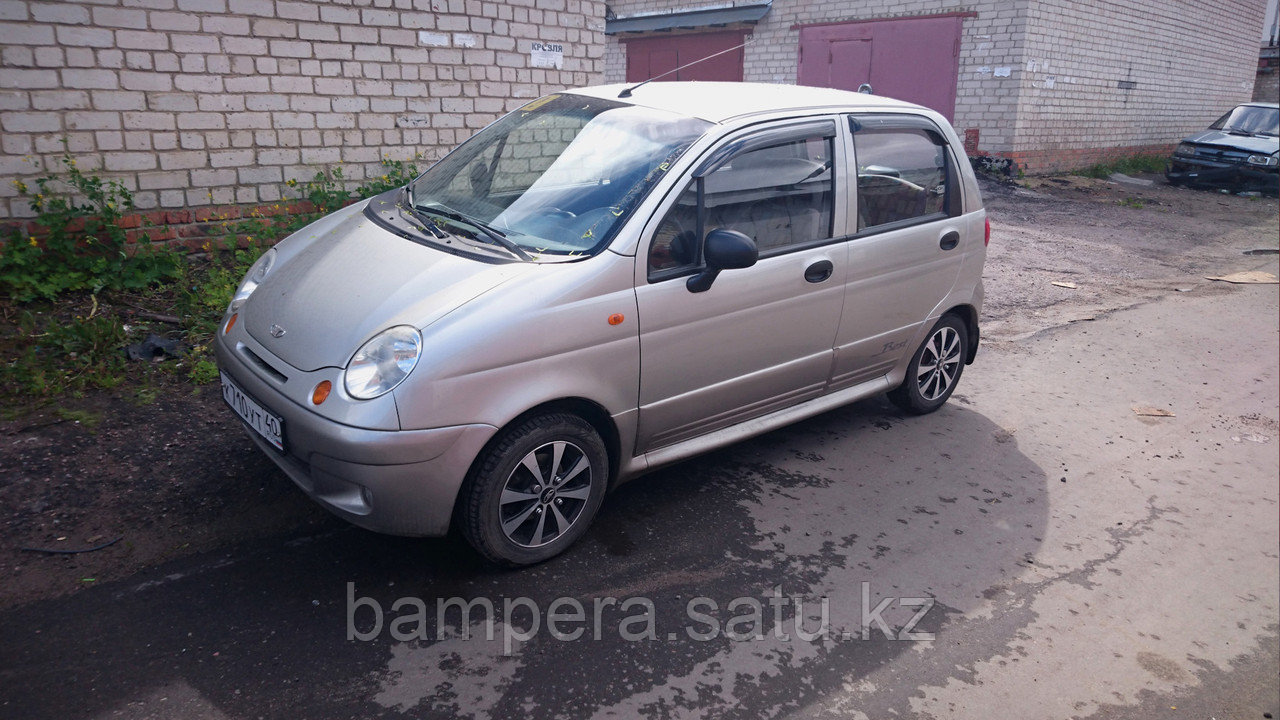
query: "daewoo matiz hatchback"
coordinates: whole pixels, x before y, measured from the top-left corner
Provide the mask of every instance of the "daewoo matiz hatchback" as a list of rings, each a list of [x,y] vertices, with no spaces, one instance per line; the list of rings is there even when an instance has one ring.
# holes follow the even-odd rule
[[[729,83],[651,83],[572,90],[537,99],[483,129],[407,186],[349,206],[296,233],[262,256],[238,288],[215,342],[224,395],[258,446],[314,500],[356,525],[396,535],[442,535],[454,524],[482,556],[514,566],[548,559],[583,535],[609,489],[644,472],[884,391],[906,412],[928,413],[945,403],[977,350],[987,227],[976,182],[952,127],[932,110],[883,98],[826,89]]]

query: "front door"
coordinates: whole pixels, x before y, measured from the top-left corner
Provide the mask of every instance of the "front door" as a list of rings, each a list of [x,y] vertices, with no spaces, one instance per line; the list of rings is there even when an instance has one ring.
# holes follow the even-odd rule
[[[834,193],[844,147],[835,141],[836,125],[830,117],[824,121],[776,126],[732,136],[722,146],[735,142],[736,153],[698,171],[664,205],[649,224],[637,258],[637,297],[640,329],[641,371],[637,452],[645,452],[720,429],[817,396],[826,390],[848,271],[844,245],[832,230],[844,227],[846,203]],[[716,227],[739,231],[755,240],[760,258],[753,267],[722,271],[706,291],[691,291],[688,280],[705,270],[701,241]]]

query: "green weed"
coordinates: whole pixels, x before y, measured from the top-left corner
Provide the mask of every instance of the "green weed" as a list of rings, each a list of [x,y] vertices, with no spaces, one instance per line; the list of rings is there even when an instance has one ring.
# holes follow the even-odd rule
[[[63,176],[49,175],[36,179],[34,189],[21,181],[13,181],[19,192],[29,199],[42,234],[23,237],[15,232],[7,239],[0,254],[0,291],[18,302],[26,302],[37,298],[52,299],[66,292],[87,291],[95,294],[103,290],[139,290],[175,276],[179,260],[173,253],[157,249],[143,235],[126,251],[127,233],[120,220],[135,207],[129,191],[118,181],[107,181],[82,171],[69,154],[61,158]]]
[[[1081,176],[1104,179],[1115,173],[1120,173],[1128,175],[1147,173],[1162,173],[1165,169],[1168,156],[1160,155],[1135,155],[1107,163],[1100,163],[1074,172],[1073,174]]]

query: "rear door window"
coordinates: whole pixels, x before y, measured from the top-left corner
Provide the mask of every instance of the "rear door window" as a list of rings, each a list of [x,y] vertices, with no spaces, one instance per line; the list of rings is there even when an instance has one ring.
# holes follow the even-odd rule
[[[957,174],[946,142],[939,132],[930,129],[923,118],[905,118],[897,123],[893,119],[870,122],[860,119],[851,119],[857,170],[857,231],[862,232],[904,226],[958,214]]]

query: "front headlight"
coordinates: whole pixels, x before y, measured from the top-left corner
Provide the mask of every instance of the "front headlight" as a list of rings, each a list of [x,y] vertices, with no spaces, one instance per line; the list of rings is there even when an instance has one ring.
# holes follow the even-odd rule
[[[363,400],[376,398],[392,390],[406,378],[416,365],[421,351],[422,340],[419,331],[409,326],[397,326],[382,332],[364,344],[354,355],[344,372],[344,383],[346,390],[352,397]]]
[[[1246,161],[1252,165],[1257,165],[1265,167],[1277,167],[1280,163],[1280,153],[1273,153],[1270,155],[1264,155],[1258,154],[1249,156]]]
[[[1197,150],[1194,144],[1184,142],[1179,144],[1176,149],[1175,153],[1179,155],[1194,156],[1197,154]]]
[[[276,248],[271,248],[261,255],[257,261],[252,265],[239,285],[228,308],[228,313],[234,313],[241,307],[267,275],[273,267],[276,256]]]

